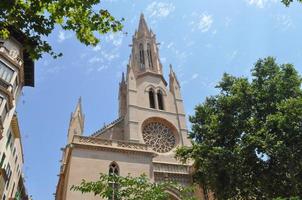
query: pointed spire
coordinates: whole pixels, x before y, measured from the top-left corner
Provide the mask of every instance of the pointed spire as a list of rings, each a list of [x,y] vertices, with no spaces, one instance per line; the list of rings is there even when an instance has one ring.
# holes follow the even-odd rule
[[[122,81],[120,82],[124,83],[125,81],[124,71],[123,73],[122,71]]]
[[[73,117],[78,116],[79,112],[81,116],[82,114],[82,100],[81,95],[78,100],[78,101],[75,111],[73,113]]]
[[[144,17],[143,13],[141,13],[140,18],[138,30],[138,32],[137,32],[139,37],[141,36],[145,36],[150,34],[147,24]]]
[[[172,66],[172,64],[169,65],[170,70],[170,74],[174,73]]]
[[[84,123],[85,117],[82,111],[82,101],[81,97],[80,97],[76,106],[75,110],[71,115],[70,124],[69,122],[68,137],[68,143],[71,143],[74,135],[82,135],[84,130]]]
[[[170,69],[170,71],[169,78],[170,76],[170,81],[169,86],[170,84],[170,90],[173,91],[174,91],[173,85],[177,84],[178,87],[180,87],[180,85],[175,73],[173,70],[173,68],[171,64],[169,65]]]

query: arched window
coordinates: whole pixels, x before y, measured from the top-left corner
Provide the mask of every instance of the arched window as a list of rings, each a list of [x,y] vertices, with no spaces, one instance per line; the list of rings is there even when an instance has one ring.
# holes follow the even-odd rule
[[[118,165],[114,162],[112,162],[109,167],[109,175],[119,175],[119,170]]]
[[[151,47],[149,43],[147,45],[147,54],[149,67],[153,69],[153,64],[152,60]]]
[[[158,104],[158,108],[161,110],[164,110],[163,97],[161,90],[158,90],[157,95]]]
[[[143,44],[140,44],[139,46],[139,50],[140,64],[140,68],[141,70],[145,68],[145,62],[144,53]]]
[[[109,200],[116,200],[118,199],[117,195],[118,185],[115,181],[113,181],[109,183],[109,185],[112,189],[112,193],[109,198]],[[118,165],[114,162],[112,162],[109,167],[109,175],[111,176],[115,176],[119,175],[119,169]]]
[[[150,89],[149,92],[149,96],[150,108],[155,108],[155,104],[154,93],[153,89]]]

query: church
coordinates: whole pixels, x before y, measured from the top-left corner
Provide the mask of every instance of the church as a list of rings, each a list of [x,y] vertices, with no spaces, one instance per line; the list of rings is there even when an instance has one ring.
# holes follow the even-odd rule
[[[176,148],[182,146],[192,145],[187,136],[186,118],[179,83],[175,73],[170,65],[169,84],[165,79],[156,40],[156,35],[148,27],[143,15],[141,15],[138,28],[135,32],[132,39],[132,49],[125,75],[123,74],[119,86],[119,106],[117,119],[88,136],[83,136],[84,124],[84,116],[80,99],[71,117],[68,131],[67,144],[62,150],[62,157],[58,183],[55,196],[55,200],[100,200],[92,194],[83,194],[70,190],[72,185],[79,185],[83,179],[90,181],[98,180],[99,173],[106,173],[113,172],[121,176],[139,176],[145,173],[149,179],[156,182],[165,181],[175,181],[183,185],[192,185],[192,164],[183,164],[174,158]],[[208,199],[207,195],[199,187],[195,193],[198,199]],[[176,191],[168,191],[171,200],[181,200]]]

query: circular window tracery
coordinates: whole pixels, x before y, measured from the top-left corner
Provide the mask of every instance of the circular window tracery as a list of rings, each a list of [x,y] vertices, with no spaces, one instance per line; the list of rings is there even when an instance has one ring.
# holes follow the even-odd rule
[[[160,153],[164,153],[168,152],[174,148],[176,144],[176,138],[172,131],[169,127],[164,124],[160,122],[150,122],[144,126],[143,129],[142,133],[145,143],[151,146],[153,150]]]

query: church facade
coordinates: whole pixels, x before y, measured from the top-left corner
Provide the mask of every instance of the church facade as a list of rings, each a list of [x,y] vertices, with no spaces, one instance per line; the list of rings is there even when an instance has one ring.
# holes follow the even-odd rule
[[[192,145],[187,137],[186,117],[180,89],[180,85],[171,66],[169,76],[169,85],[166,81],[163,75],[163,67],[160,60],[155,34],[148,27],[143,15],[141,15],[138,29],[134,34],[132,41],[132,50],[126,74],[122,76],[122,79],[119,85],[119,113],[117,119],[89,136],[83,136],[84,124],[84,116],[82,109],[81,100],[79,100],[75,110],[72,114],[68,132],[68,139],[66,147],[62,149],[63,155],[62,157],[59,178],[56,191],[56,200],[83,200],[81,199],[93,200],[100,199],[92,194],[83,194],[70,190],[72,185],[79,185],[82,179],[92,181],[98,179],[100,173],[109,173],[110,170],[121,176],[127,176],[129,173],[132,176],[138,176],[144,173],[153,181],[157,182],[169,180],[178,182],[184,185],[188,185],[192,184],[192,168],[191,164],[183,164],[174,158],[176,147]],[[207,199],[201,189],[198,189],[195,195],[200,199]],[[180,199],[176,191],[167,191],[170,195],[172,199]]]

